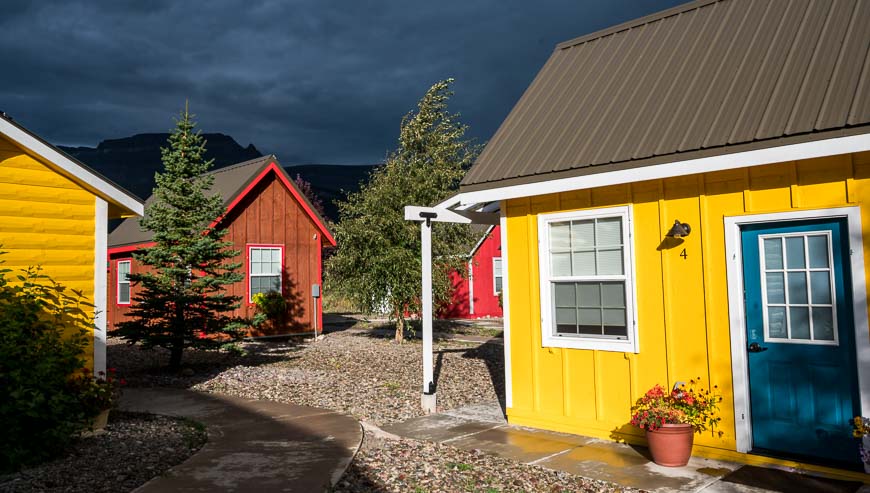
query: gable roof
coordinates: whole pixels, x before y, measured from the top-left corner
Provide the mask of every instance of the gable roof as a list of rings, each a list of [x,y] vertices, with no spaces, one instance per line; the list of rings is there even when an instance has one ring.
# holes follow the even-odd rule
[[[299,203],[320,231],[328,244],[335,246],[335,241],[324,220],[287,174],[274,155],[269,155],[208,172],[214,179],[211,191],[223,198],[227,215],[260,181],[271,173],[275,173],[279,179]],[[150,242],[153,234],[151,231],[142,231],[138,218],[129,218],[121,223],[109,236],[108,244],[110,248],[128,246],[137,247]],[[146,207],[154,201],[153,195],[145,201]]]
[[[467,192],[588,175],[844,136],[870,133],[870,2],[859,0],[835,0],[831,2],[760,0],[698,0],[560,44],[491,140],[463,181],[460,190]]]
[[[46,165],[75,182],[79,185],[129,214],[143,215],[144,211],[142,200],[81,162],[65,153],[15,121],[4,113],[0,112],[0,133],[18,146],[44,161]]]

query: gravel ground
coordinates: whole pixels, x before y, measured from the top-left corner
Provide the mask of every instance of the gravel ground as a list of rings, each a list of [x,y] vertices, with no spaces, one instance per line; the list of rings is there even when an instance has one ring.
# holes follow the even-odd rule
[[[128,492],[185,460],[200,448],[206,442],[206,431],[199,426],[188,421],[152,415],[116,412],[111,414],[105,433],[81,439],[75,443],[64,457],[10,475],[0,476],[0,492],[62,492],[67,493]]]
[[[402,492],[451,492],[623,492],[635,491],[607,483],[504,459],[478,451],[467,451],[435,443],[406,439],[392,439],[372,438],[367,435],[365,443],[348,470],[339,482],[331,491],[335,493],[358,492]]]
[[[422,415],[419,403],[422,350],[418,340],[398,345],[386,337],[347,331],[327,334],[323,340],[305,347],[286,342],[252,342],[244,345],[247,354],[242,356],[202,351],[188,351],[184,358],[185,371],[173,373],[158,368],[169,359],[163,350],[145,351],[112,340],[108,349],[108,362],[133,386],[172,386],[210,392],[219,392],[243,397],[307,405],[341,411],[378,425],[401,421]],[[439,384],[438,393],[439,409],[444,410],[479,402],[494,400],[503,393],[503,346],[493,343],[479,345],[463,343],[442,342],[435,344],[435,369]]]

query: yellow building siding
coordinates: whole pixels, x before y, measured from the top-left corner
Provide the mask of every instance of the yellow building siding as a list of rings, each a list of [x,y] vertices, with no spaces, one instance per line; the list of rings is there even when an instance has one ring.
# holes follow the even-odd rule
[[[0,137],[0,251],[7,252],[0,257],[4,268],[15,270],[40,265],[44,273],[71,289],[81,290],[90,303],[94,298],[95,196],[70,180],[41,163],[4,138]],[[87,350],[88,361],[92,361],[93,347]]]
[[[870,152],[784,163],[510,200],[502,205],[506,218],[510,305],[510,343],[512,402],[507,414],[512,423],[604,438],[642,442],[642,433],[628,424],[632,402],[656,383],[667,385],[699,377],[723,390],[721,438],[710,433],[696,436],[696,451],[703,455],[734,458],[736,449],[726,271],[724,217],[744,214],[860,205],[865,232],[870,220],[870,168]],[[537,214],[631,204],[632,208],[639,339],[639,354],[616,352],[542,347]],[[691,224],[693,232],[677,248],[659,248],[675,219]],[[870,245],[870,234],[864,233],[865,253]]]

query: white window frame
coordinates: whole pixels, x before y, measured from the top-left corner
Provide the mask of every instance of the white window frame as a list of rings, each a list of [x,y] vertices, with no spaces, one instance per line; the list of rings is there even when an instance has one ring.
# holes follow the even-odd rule
[[[497,283],[496,282],[497,277],[502,279],[502,290],[504,285],[503,264],[501,257],[493,257],[492,261],[493,265],[493,295],[498,296],[500,291],[496,287]],[[500,264],[502,273],[501,275],[496,276],[496,272],[495,268],[496,260]]]
[[[129,275],[132,269],[132,262],[129,260],[119,260],[116,264],[116,305],[130,305],[132,300],[132,294],[131,289],[128,289],[128,298],[125,302],[121,300],[121,285],[124,284],[130,285]],[[121,280],[120,269],[121,264],[128,264],[128,276],[127,280]]]
[[[252,274],[252,249],[267,250],[278,250],[280,253],[278,280],[278,291],[276,292],[283,294],[283,284],[284,254],[284,245],[248,245],[247,266],[246,270],[248,275],[247,283],[248,299],[249,304],[253,303],[252,281],[254,277],[273,277],[275,274]]]
[[[542,342],[542,347],[553,347],[635,353],[639,353],[639,343],[637,319],[636,289],[635,285],[636,269],[632,229],[633,221],[632,206],[613,207],[545,214],[538,215],[539,272]],[[552,279],[550,267],[549,228],[550,223],[574,220],[584,220],[608,218],[618,217],[622,219],[624,276],[574,276],[570,278],[557,278],[561,280],[584,281],[599,281],[616,280],[625,282],[626,323],[628,339],[620,340],[598,337],[588,337],[568,335],[555,335],[553,315],[553,303],[550,284]]]
[[[801,344],[839,346],[835,273],[833,255],[834,246],[830,230],[789,233],[765,234],[758,236],[758,244],[762,302],[764,341],[772,343],[785,344]],[[764,253],[764,240],[794,237],[806,238],[808,236],[823,236],[827,239],[828,257],[828,268],[811,268],[809,264],[809,255],[808,246],[805,240],[804,255],[805,268],[801,269],[789,269],[785,263],[786,255],[785,246],[783,241],[783,273],[786,321],[788,338],[771,338],[770,334],[768,310],[769,306],[766,274],[768,270]],[[812,306],[826,306],[826,304],[812,303],[811,272],[828,271],[831,294],[831,307],[833,320],[833,340],[819,340],[815,339],[814,329],[812,317]],[[806,273],[807,289],[807,304],[809,320],[810,339],[791,339],[791,321],[787,271],[802,271]],[[778,306],[783,304],[774,304]]]

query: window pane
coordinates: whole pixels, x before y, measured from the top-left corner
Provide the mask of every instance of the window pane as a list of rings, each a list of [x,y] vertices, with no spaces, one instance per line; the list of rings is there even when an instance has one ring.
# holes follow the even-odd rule
[[[556,307],[575,307],[575,285],[572,283],[554,283],[554,299]]]
[[[271,260],[272,262],[280,264],[280,249],[276,248],[271,250]]]
[[[783,269],[782,242],[780,238],[770,238],[764,240],[763,244],[764,246],[764,253],[765,265],[767,269]]]
[[[250,273],[253,274],[262,274],[261,262],[252,260],[251,265]]]
[[[804,241],[803,237],[785,237],[786,247],[786,253],[787,267],[793,269],[804,268],[805,264]]]
[[[769,338],[780,338],[784,339],[788,338],[786,323],[785,307],[768,307],[768,322]]]
[[[571,276],[571,253],[553,253],[551,256],[551,267],[553,276]]]
[[[502,274],[502,268],[501,259],[499,258],[494,258],[493,261],[493,266],[494,276],[501,276]]]
[[[592,326],[597,327],[600,333],[601,319],[601,310],[596,308],[592,309],[586,308],[582,308],[578,310],[578,321],[581,326]]]
[[[767,299],[768,303],[781,304],[785,303],[784,283],[783,274],[782,272],[775,272],[771,273],[769,272],[765,275],[767,294]]]
[[[269,272],[270,274],[279,275],[281,274],[281,266],[280,261],[274,261],[269,264],[270,268]]]
[[[259,262],[262,260],[261,257],[261,249],[257,248],[252,248],[251,251],[251,261],[254,262]]]
[[[498,292],[502,292],[503,288],[503,278],[500,276],[495,278],[495,291]]]
[[[810,330],[809,323],[808,308],[804,307],[790,307],[789,309],[791,333],[791,339],[810,339]]]
[[[622,249],[621,248],[614,250],[598,250],[598,266],[597,275],[623,275],[623,260]]]
[[[577,283],[577,306],[582,307],[601,307],[600,283]]]
[[[621,339],[627,338],[627,329],[624,325],[622,326],[605,326],[603,331],[604,335],[615,336]]]
[[[577,334],[577,326],[574,324],[561,324],[563,325],[556,324],[556,332],[560,334]]]
[[[814,339],[832,341],[834,340],[834,329],[832,308],[828,307],[814,307],[812,313],[813,331]]]
[[[598,219],[596,225],[596,246],[600,247],[605,246],[617,246],[622,245],[622,235],[621,218],[617,217],[612,218],[606,218]]]
[[[128,303],[130,300],[130,283],[123,283],[119,285],[119,292],[118,296],[119,300],[118,301],[122,303]]]
[[[561,222],[559,223],[550,223],[550,250],[554,252],[562,252],[570,250],[570,222]]]
[[[813,303],[824,304],[831,304],[832,302],[830,279],[830,275],[828,271],[810,272],[812,299],[811,297]]]
[[[607,326],[616,326],[623,327],[627,324],[625,322],[626,318],[625,309],[603,309],[603,324]]]
[[[625,301],[625,285],[621,282],[610,282],[601,284],[601,295],[603,303],[602,306],[607,307],[623,308],[626,306]]]
[[[807,287],[806,272],[788,272],[788,296],[789,304],[805,304],[808,302],[807,295]]]
[[[594,251],[582,251],[573,253],[573,275],[578,276],[595,275],[595,255]]]
[[[557,325],[568,325],[575,326],[577,321],[577,316],[576,309],[572,308],[556,308],[556,321]]]
[[[807,238],[810,268],[824,268],[828,267],[828,236],[810,236]]]
[[[270,291],[280,292],[280,276],[270,276],[263,279],[267,280],[266,281],[269,292]]]
[[[590,220],[585,221],[573,221],[571,224],[571,246],[572,250],[577,250],[590,248],[595,245],[594,228],[594,221]]]
[[[118,275],[119,279],[123,280],[127,280],[130,272],[130,266],[131,266],[130,262],[118,262]]]

